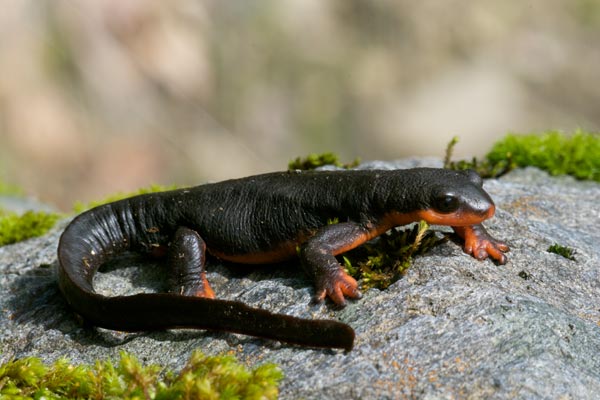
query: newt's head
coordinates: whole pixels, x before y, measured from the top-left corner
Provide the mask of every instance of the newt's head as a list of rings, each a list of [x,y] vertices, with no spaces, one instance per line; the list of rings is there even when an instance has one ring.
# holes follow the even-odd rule
[[[494,215],[495,206],[490,196],[483,190],[481,177],[473,170],[457,171],[442,169],[421,168],[410,170],[410,177],[408,181],[403,182],[404,188],[396,187],[398,195],[398,207],[393,207],[394,198],[388,198],[390,209],[398,210],[398,218],[404,218],[409,214],[412,220],[424,220],[430,224],[457,226],[466,226],[478,224]],[[406,198],[412,194],[415,201],[407,206]]]

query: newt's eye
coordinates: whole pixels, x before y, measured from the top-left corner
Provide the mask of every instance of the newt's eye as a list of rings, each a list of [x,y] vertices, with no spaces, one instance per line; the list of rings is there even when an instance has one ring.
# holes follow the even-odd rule
[[[435,198],[433,207],[438,211],[442,213],[449,213],[455,211],[459,208],[459,202],[458,198],[453,195],[447,194]]]

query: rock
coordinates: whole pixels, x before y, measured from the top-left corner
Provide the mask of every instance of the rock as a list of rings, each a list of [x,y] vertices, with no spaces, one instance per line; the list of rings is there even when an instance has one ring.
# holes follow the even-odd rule
[[[336,318],[353,326],[358,336],[352,352],[307,349],[238,335],[190,330],[128,334],[86,327],[69,311],[55,284],[56,245],[64,222],[47,236],[0,248],[0,325],[1,361],[35,354],[50,362],[65,356],[77,363],[117,356],[120,350],[130,351],[146,362],[159,362],[174,368],[181,367],[193,349],[200,348],[211,354],[231,351],[251,365],[270,361],[280,365],[286,376],[280,387],[282,399],[355,399],[548,398],[596,399],[600,390],[600,215],[598,206],[600,183],[577,181],[568,177],[553,177],[529,167],[484,184],[498,206],[496,216],[485,224],[493,235],[506,240],[511,247],[508,264],[500,266],[488,261],[480,262],[463,253],[455,243],[448,242],[417,258],[404,277],[384,291],[371,290],[339,312],[326,305],[310,305],[311,285],[301,273],[266,267],[237,269],[211,264],[209,278],[219,297],[236,299],[267,309],[309,318]],[[129,293],[134,290],[163,290],[164,271],[158,265],[136,256],[125,256],[99,276],[95,285],[106,293]],[[575,262],[546,251],[554,242],[575,249]],[[369,166],[392,168],[418,164],[414,159],[397,163],[374,163]],[[427,161],[439,166],[439,160]]]

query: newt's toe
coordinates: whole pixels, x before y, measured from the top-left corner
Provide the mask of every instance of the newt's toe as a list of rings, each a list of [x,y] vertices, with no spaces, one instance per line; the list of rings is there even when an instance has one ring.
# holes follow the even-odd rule
[[[319,282],[315,296],[315,301],[322,301],[328,296],[335,304],[342,307],[346,305],[346,298],[357,299],[363,296],[358,288],[358,284],[355,279],[350,276],[340,268],[329,273],[319,281]]]
[[[189,280],[182,284],[175,287],[171,292],[174,293],[186,296],[200,297],[213,299],[215,298],[215,294],[203,272],[200,279],[196,278],[192,280]]]
[[[472,249],[473,256],[479,260],[483,260],[489,257],[491,258],[500,264],[505,264],[507,261],[507,256],[503,253],[509,250],[509,248],[505,243],[497,241],[491,237],[482,238],[478,236],[469,247]]]
[[[507,256],[502,252],[508,251],[508,246],[502,243],[500,244],[494,242],[486,239],[477,240],[472,243],[466,244],[464,250],[466,253],[471,254],[478,260],[483,260],[489,257],[495,260],[500,264],[505,264],[507,261]]]
[[[507,262],[507,258],[504,253],[509,251],[509,248],[507,244],[493,237],[480,225],[473,225],[475,226],[461,227],[454,227],[455,231],[465,239],[464,251],[479,260],[483,260],[489,257],[491,258],[500,264],[504,264]]]
[[[202,297],[213,299],[215,298],[215,294],[209,283],[207,279],[203,275],[202,280],[202,291],[201,291],[195,295],[197,296]]]
[[[490,242],[486,244],[485,250],[489,256],[495,260],[500,264],[505,264],[507,261],[507,256],[502,253],[509,250],[505,244],[501,243],[492,243]]]

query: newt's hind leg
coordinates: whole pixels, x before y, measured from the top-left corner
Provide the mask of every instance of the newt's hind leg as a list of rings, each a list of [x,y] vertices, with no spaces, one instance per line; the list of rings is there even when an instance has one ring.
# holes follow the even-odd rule
[[[301,247],[300,256],[303,267],[309,276],[313,279],[316,291],[314,300],[321,301],[327,296],[338,305],[344,306],[346,302],[345,298],[360,298],[361,296],[356,280],[347,274],[338,262],[335,256],[358,246],[370,238],[368,230],[361,225],[356,223],[347,222],[329,225],[322,228]]]
[[[181,227],[176,231],[168,250],[168,262],[171,269],[170,285],[172,293],[191,296],[214,298],[214,293],[207,280],[205,275],[206,247],[205,243],[196,231],[185,227]]]

